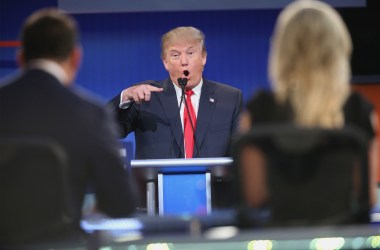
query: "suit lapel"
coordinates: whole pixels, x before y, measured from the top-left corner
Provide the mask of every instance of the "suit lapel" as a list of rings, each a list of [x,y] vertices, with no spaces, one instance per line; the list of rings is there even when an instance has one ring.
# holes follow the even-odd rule
[[[179,148],[179,152],[181,152],[181,156],[175,155],[172,156],[177,157],[184,157],[183,141],[182,122],[181,124],[180,117],[178,111],[178,103],[176,93],[172,82],[169,78],[163,82],[163,89],[164,89],[163,93],[158,95],[161,104],[163,109],[170,124],[172,135],[174,132],[175,144],[172,146]],[[176,152],[175,148],[173,152]]]
[[[201,152],[202,145],[211,120],[213,116],[217,100],[216,101],[214,90],[212,83],[204,79],[204,83],[203,84],[201,93],[199,106],[197,118],[196,135],[196,140],[198,145]],[[194,156],[199,157],[197,150],[197,146],[195,146]]]

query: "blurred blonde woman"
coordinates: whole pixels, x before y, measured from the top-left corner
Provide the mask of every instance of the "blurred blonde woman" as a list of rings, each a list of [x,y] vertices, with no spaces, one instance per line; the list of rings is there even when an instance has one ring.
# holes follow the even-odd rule
[[[368,135],[371,151],[376,152],[375,135],[377,118],[372,105],[359,94],[350,92],[350,59],[352,48],[352,42],[348,31],[339,14],[330,6],[322,2],[314,0],[299,0],[288,5],[280,14],[277,21],[271,46],[269,62],[269,74],[272,86],[272,92],[258,91],[247,104],[246,109],[241,116],[240,129],[243,132],[253,128],[258,124],[284,122],[291,122],[304,127],[341,128],[346,125],[355,126]],[[376,189],[377,165],[376,153],[370,153],[371,157],[370,182],[371,202],[373,206],[376,201]]]

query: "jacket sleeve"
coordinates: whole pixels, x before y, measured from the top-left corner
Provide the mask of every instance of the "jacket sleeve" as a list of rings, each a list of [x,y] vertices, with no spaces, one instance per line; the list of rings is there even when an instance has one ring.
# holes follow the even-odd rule
[[[134,211],[137,199],[136,191],[128,169],[125,169],[125,165],[122,161],[120,154],[121,145],[118,142],[115,131],[115,125],[108,111],[103,109],[99,114],[95,127],[93,137],[93,142],[91,146],[91,151],[90,170],[91,180],[95,193],[97,201],[97,206],[99,210],[112,217],[127,217]]]

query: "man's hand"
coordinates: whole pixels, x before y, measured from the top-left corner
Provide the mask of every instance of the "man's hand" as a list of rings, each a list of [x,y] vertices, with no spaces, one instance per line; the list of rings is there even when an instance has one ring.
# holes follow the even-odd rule
[[[150,101],[151,96],[151,92],[162,92],[164,88],[160,88],[152,86],[148,84],[142,84],[140,85],[136,85],[123,90],[122,95],[122,102],[131,101],[133,101],[137,103],[140,103],[144,101]]]

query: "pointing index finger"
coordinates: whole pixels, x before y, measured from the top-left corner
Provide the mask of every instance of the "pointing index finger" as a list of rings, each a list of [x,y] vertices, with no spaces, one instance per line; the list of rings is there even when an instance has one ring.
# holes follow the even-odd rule
[[[148,85],[147,87],[149,91],[154,92],[162,92],[163,90],[163,88],[159,88],[154,86]]]

